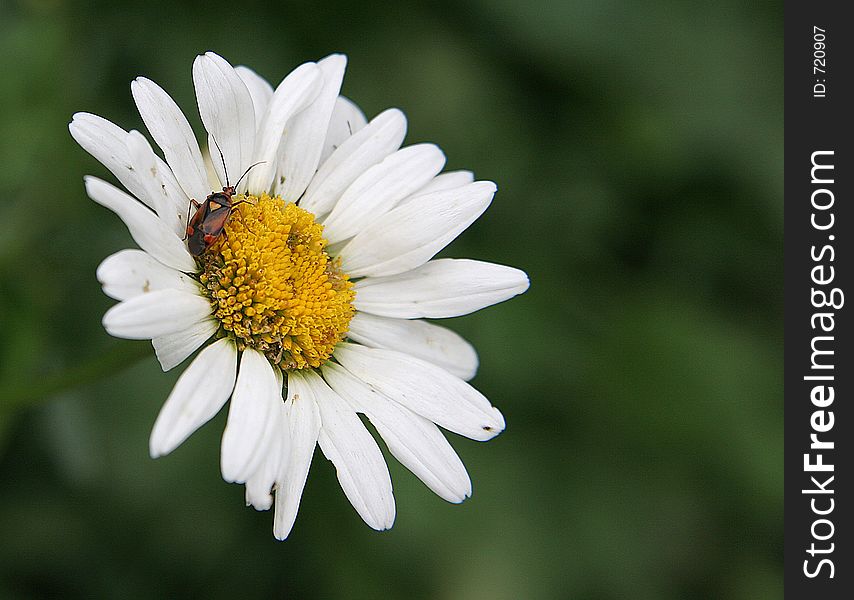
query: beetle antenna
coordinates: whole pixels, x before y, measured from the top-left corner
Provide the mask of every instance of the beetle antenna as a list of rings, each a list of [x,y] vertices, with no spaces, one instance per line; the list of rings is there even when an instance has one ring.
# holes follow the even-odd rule
[[[251,169],[259,165],[266,163],[266,161],[261,161],[252,165],[246,169],[246,170],[235,185],[235,189],[237,188],[242,180]]]
[[[226,165],[224,160],[224,156],[214,136],[212,134],[211,137],[220,154],[222,164],[226,179],[226,186],[230,188],[228,173],[227,175],[227,170]]]

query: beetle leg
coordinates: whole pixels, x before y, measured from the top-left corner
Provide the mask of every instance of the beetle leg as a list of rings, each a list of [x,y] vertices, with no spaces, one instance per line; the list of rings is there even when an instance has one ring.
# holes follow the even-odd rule
[[[242,217],[242,213],[240,211],[236,211],[239,217],[246,228],[252,234],[257,237],[257,235],[252,232],[250,228],[246,224]],[[244,203],[254,204],[245,199],[234,203],[230,205],[233,210],[237,206]]]
[[[243,199],[238,201],[231,204],[231,208],[233,208],[241,204],[247,203],[253,205],[257,204],[245,198]]]
[[[186,240],[191,234],[189,227],[191,207],[194,207],[197,211],[201,207],[201,203],[198,202],[194,199],[190,199],[191,204],[188,209],[186,220],[187,228],[185,232],[185,236],[181,240]]]
[[[244,226],[253,236],[257,237],[257,235],[251,230],[243,219],[242,214],[240,211],[236,211],[236,213],[239,217]],[[232,209],[234,206],[236,205],[232,205]]]

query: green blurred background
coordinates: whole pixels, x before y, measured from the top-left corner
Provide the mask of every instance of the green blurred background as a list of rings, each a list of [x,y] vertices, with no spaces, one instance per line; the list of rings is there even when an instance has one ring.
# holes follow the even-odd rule
[[[778,2],[705,1],[403,0],[387,4],[329,2],[235,2],[0,0],[0,522],[0,598],[76,597],[572,599],[780,598],[782,594],[782,8]],[[402,107],[410,119],[408,142],[435,141],[447,152],[449,168],[469,168],[500,187],[491,209],[444,253],[522,266],[533,282],[527,295],[450,323],[478,347],[482,365],[474,384],[502,409],[509,425],[505,433],[486,445],[450,436],[473,477],[474,496],[460,507],[444,503],[393,460],[390,465],[399,512],[393,530],[379,534],[366,527],[347,502],[327,461],[317,451],[294,532],[284,544],[273,541],[272,515],[243,508],[243,487],[223,483],[217,464],[223,413],[166,459],[148,458],[149,428],[181,368],[163,375],[147,343],[111,339],[99,323],[111,301],[100,292],[93,272],[104,256],[133,244],[119,219],[85,197],[82,175],[112,176],[74,143],[66,129],[73,111],[100,113],[126,129],[143,127],[128,90],[131,79],[143,73],[168,89],[200,132],[192,89],[193,56],[210,49],[277,82],[293,66],[338,50],[350,56],[343,91],[372,116],[388,106]]]

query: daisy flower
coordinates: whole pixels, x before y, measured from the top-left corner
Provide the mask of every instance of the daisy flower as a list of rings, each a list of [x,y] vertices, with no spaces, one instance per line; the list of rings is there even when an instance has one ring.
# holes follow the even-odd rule
[[[275,506],[274,536],[282,540],[291,532],[316,444],[335,467],[343,492],[366,523],[377,531],[391,527],[396,516],[392,485],[382,452],[358,415],[368,418],[393,455],[443,499],[457,504],[472,494],[469,474],[439,428],[483,442],[504,430],[503,415],[469,383],[479,362],[474,347],[454,332],[426,320],[464,315],[524,292],[529,284],[524,271],[481,261],[432,258],[484,212],[497,189],[491,181],[474,181],[470,171],[442,172],[446,157],[435,144],[402,146],[407,126],[403,112],[390,108],[368,121],[360,109],[340,93],[347,58],[337,54],[296,67],[275,89],[253,71],[210,53],[196,57],[192,71],[200,117],[206,130],[201,147],[181,109],[161,87],[142,76],[131,83],[132,96],[162,159],[144,136],[89,113],[76,113],[69,127],[74,140],[112,172],[128,193],[96,177],[85,177],[87,195],[122,218],[140,249],[125,249],[103,260],[96,273],[105,293],[118,301],[102,318],[109,334],[126,339],[150,339],[164,372],[174,368],[201,349],[179,378],[157,417],[149,442],[152,458],[168,454],[230,402],[221,445],[221,472],[225,481],[245,484],[247,504],[263,511]]]

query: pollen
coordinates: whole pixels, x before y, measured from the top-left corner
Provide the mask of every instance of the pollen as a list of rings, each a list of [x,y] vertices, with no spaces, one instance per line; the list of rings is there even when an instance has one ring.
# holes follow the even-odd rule
[[[315,221],[314,215],[296,205],[264,194],[260,197],[234,196],[235,207],[219,239],[200,258],[203,269],[200,279],[207,291],[223,335],[234,338],[240,350],[250,347],[264,353],[272,363],[289,370],[319,367],[330,357],[336,344],[344,338],[355,310],[352,304],[355,294],[348,276],[340,270],[340,261],[330,258],[326,250],[328,242],[322,237],[323,227]]]

